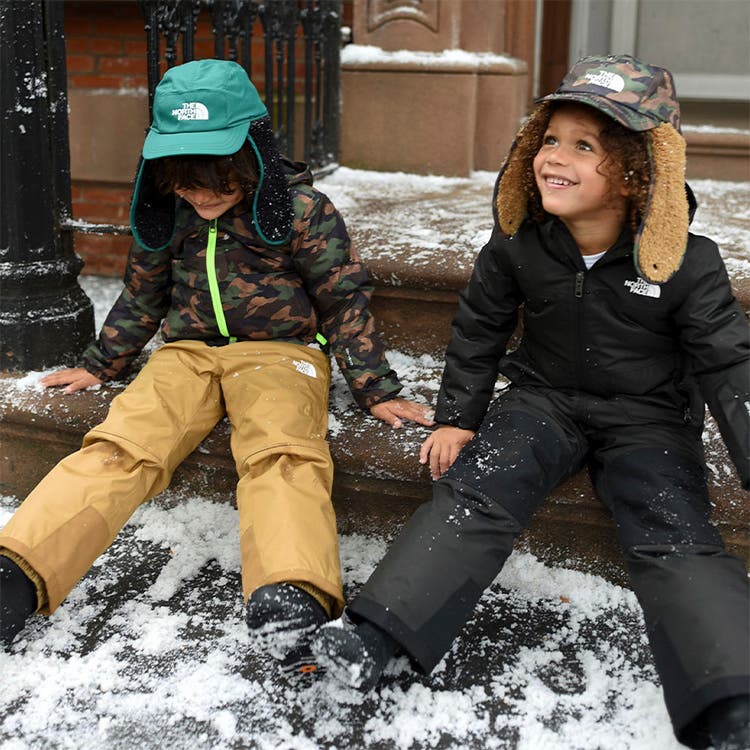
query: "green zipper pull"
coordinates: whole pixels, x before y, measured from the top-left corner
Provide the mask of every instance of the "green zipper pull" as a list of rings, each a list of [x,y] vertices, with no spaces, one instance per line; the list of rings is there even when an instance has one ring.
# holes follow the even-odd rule
[[[206,259],[206,268],[212,305],[218,328],[221,334],[232,343],[237,341],[236,337],[230,337],[223,310],[216,270],[215,262],[217,235],[217,220],[213,219],[209,224],[208,231],[208,239]]]

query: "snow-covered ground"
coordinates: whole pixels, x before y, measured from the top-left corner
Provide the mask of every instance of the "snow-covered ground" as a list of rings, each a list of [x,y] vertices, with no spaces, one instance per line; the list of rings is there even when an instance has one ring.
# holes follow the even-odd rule
[[[414,748],[546,750],[677,750],[648,648],[640,612],[632,593],[593,575],[546,566],[528,553],[515,552],[452,649],[431,677],[415,674],[403,657],[390,668],[381,687],[365,696],[342,689],[324,676],[299,685],[278,676],[272,661],[251,642],[244,626],[239,576],[237,513],[231,503],[168,493],[138,511],[111,547],[50,619],[35,618],[9,652],[0,654],[0,750],[36,748],[249,748],[298,750],[367,748],[404,750]],[[446,242],[446,237],[428,227],[414,227],[411,195],[446,194],[466,181],[341,169],[320,183],[346,217],[372,195],[404,204],[404,222],[427,243]],[[705,208],[692,229],[717,239],[735,276],[750,278],[748,185],[698,180],[693,186]],[[355,593],[384,554],[387,538],[350,534],[340,540],[346,595]],[[82,277],[82,285],[94,302],[98,324],[120,288],[118,280]],[[489,203],[485,213],[473,209],[455,212],[475,253],[489,230]],[[434,363],[398,354],[399,369],[414,381],[427,369],[434,380]],[[0,528],[18,504],[18,498],[0,496]],[[470,178],[489,199],[493,176],[482,172]]]
[[[290,748],[467,748],[677,750],[648,651],[639,611],[633,593],[587,574],[545,567],[529,554],[514,553],[457,643],[430,678],[415,674],[403,658],[394,664],[381,688],[369,695],[353,694],[324,677],[297,686],[277,676],[273,663],[251,643],[244,623],[238,570],[237,515],[231,504],[169,495],[137,512],[113,545],[50,619],[36,618],[9,654],[0,654],[0,746],[5,750],[28,748]],[[348,595],[363,583],[386,549],[385,539],[350,534],[341,539],[342,564]],[[10,498],[0,499],[0,525],[5,522],[16,502]]]

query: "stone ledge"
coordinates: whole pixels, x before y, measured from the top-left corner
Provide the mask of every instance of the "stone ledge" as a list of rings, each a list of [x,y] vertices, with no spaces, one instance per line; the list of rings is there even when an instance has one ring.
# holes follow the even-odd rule
[[[477,171],[471,178],[449,178],[341,169],[319,182],[320,188],[331,197],[345,217],[354,246],[366,261],[375,285],[372,309],[383,337],[389,346],[414,354],[427,352],[440,357],[448,341],[458,294],[468,282],[476,256],[489,237],[492,226],[491,205],[495,174]],[[737,299],[746,313],[750,313],[750,265],[748,253],[746,207],[750,198],[750,183],[700,180],[691,183],[700,205],[690,231],[713,238],[721,249]]]
[[[418,464],[418,450],[429,430],[412,425],[396,431],[356,410],[342,380],[334,379],[329,426],[329,440],[336,467],[334,502],[342,533],[368,533],[393,534],[420,503],[430,498],[430,481],[426,468]],[[0,471],[0,493],[24,497],[56,462],[79,447],[84,433],[104,418],[110,401],[121,389],[117,386],[67,396],[58,391],[46,391],[32,387],[19,388],[20,377],[5,374],[0,379],[0,434],[2,441]],[[522,538],[522,545],[548,562],[565,564],[598,573],[618,582],[624,581],[613,525],[606,510],[595,498],[586,472],[581,473],[556,489]],[[730,550],[750,562],[750,509],[713,422],[709,421],[705,436],[708,463],[711,470],[709,490],[715,509],[715,520]],[[229,448],[229,424],[224,419],[175,473],[172,485],[177,490],[234,502],[235,469]],[[432,400],[424,393],[409,395]]]
[[[341,70],[376,71],[427,72],[456,73],[490,73],[514,76],[528,74],[528,66],[526,62],[517,58],[488,52],[474,52],[458,49],[447,49],[438,51],[400,50],[385,50],[375,46],[350,44],[343,48],[341,55]]]
[[[687,145],[687,173],[689,179],[702,178],[743,181],[750,180],[750,132],[708,131],[686,128],[684,134]]]

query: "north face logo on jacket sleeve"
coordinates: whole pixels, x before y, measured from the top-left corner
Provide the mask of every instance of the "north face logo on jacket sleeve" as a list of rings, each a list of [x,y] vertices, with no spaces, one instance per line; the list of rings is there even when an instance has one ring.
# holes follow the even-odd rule
[[[655,298],[659,298],[661,294],[661,290],[660,286],[646,282],[644,279],[640,278],[635,281],[631,280],[627,280],[624,282],[624,286],[628,287],[631,293]]]

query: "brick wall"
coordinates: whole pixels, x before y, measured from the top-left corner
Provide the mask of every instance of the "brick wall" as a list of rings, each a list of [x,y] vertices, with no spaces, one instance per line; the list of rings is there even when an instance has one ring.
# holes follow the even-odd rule
[[[148,124],[146,38],[143,15],[137,0],[65,0],[65,31],[67,54],[68,93],[71,112],[71,163],[74,218],[94,223],[127,224],[132,181],[145,128]],[[85,261],[84,272],[120,276],[123,272],[130,240],[128,236],[75,234],[75,249]],[[214,58],[214,40],[207,11],[203,10],[199,18],[195,42],[195,59]],[[253,38],[252,59],[262,66],[264,48],[262,38]],[[351,26],[352,0],[344,0],[344,25]],[[261,69],[252,73],[254,82],[262,92],[263,74]],[[301,84],[304,72],[301,53],[296,73]]]
[[[69,99],[75,102],[76,90],[82,90],[103,96],[114,96],[125,90],[143,96],[147,89],[146,64],[146,42],[142,15],[137,2],[65,2],[65,32]],[[110,179],[94,181],[80,178],[81,169],[77,168],[74,159],[72,167],[73,217],[95,223],[126,224],[131,186],[113,174]],[[74,240],[75,249],[85,260],[84,273],[122,275],[130,237],[103,235],[88,235],[76,233]],[[74,139],[78,136],[81,142],[89,142],[92,135],[77,132],[72,121],[71,146],[75,151]]]

